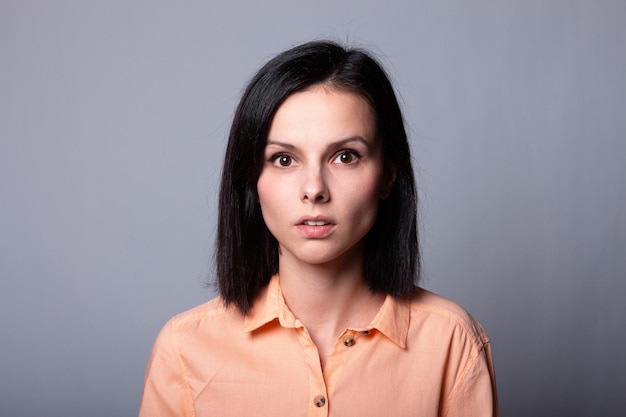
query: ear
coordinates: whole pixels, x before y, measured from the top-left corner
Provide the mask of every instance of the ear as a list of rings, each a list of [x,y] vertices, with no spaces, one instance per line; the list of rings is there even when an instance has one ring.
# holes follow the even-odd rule
[[[391,167],[386,170],[381,186],[380,199],[384,200],[388,198],[395,184],[397,176],[395,167]]]

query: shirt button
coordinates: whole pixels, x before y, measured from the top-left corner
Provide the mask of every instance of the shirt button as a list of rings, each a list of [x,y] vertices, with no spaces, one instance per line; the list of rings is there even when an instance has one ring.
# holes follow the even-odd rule
[[[314,403],[316,407],[320,408],[324,406],[326,402],[326,401],[325,397],[321,395],[317,395],[314,399]]]
[[[351,335],[346,335],[343,339],[343,343],[346,347],[350,347],[354,345],[355,344],[355,340],[353,336]]]

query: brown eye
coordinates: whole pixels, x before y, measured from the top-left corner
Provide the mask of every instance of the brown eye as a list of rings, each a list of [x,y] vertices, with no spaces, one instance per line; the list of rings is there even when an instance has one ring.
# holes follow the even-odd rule
[[[358,157],[354,152],[344,151],[337,155],[338,156],[334,159],[336,163],[345,164],[351,164],[357,161]]]
[[[293,161],[292,157],[291,157],[287,155],[278,155],[274,160],[274,164],[279,166],[280,167],[288,167],[292,165]]]

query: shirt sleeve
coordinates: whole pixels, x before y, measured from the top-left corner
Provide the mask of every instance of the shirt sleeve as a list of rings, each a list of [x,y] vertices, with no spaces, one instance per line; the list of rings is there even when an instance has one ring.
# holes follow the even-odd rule
[[[497,417],[498,413],[497,394],[496,389],[495,376],[490,342],[485,342],[474,359],[469,363],[465,372],[461,375],[449,397],[445,407],[443,415],[447,417]]]
[[[178,333],[172,320],[164,326],[155,342],[148,364],[144,382],[144,388],[138,417],[195,417],[191,390],[187,382],[183,363],[179,352]]]

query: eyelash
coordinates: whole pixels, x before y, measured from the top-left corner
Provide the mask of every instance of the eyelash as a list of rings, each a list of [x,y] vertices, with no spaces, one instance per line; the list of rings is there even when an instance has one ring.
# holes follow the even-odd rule
[[[353,150],[342,150],[335,155],[332,160],[333,162],[337,161],[340,165],[350,165],[355,163],[362,157],[359,153]],[[288,154],[284,153],[278,153],[271,156],[268,161],[275,165],[282,168],[286,168],[290,166],[295,161],[294,157]],[[354,159],[349,162],[340,162],[340,158],[345,155],[349,155]],[[289,165],[282,165],[279,161],[283,158],[289,158]]]

